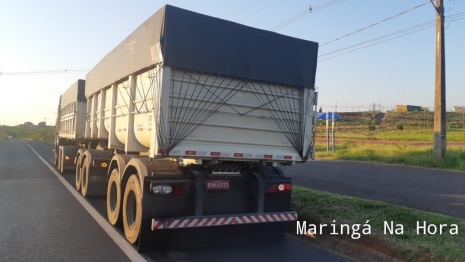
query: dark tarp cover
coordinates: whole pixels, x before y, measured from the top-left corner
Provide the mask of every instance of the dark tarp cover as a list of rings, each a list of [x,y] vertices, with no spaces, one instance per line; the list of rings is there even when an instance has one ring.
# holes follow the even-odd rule
[[[318,43],[295,38],[204,15],[172,6],[166,5],[147,20],[97,64],[86,76],[86,97],[127,76],[151,65],[162,62],[167,66],[206,73],[215,74],[241,79],[272,83],[303,88],[314,88],[317,61]]]
[[[79,79],[79,80],[66,90],[64,94],[62,95],[60,105],[61,109],[72,103],[79,102],[86,102],[85,91],[85,80]]]

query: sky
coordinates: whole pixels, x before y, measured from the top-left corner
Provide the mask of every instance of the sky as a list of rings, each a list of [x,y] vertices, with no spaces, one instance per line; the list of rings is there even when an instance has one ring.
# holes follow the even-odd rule
[[[434,109],[436,29],[434,23],[436,12],[432,4],[424,0],[253,0],[216,1],[212,0],[141,1],[101,0],[69,0],[65,1],[51,0],[0,0],[0,125],[14,125],[28,121],[35,123],[46,121],[47,125],[54,125],[60,95],[79,79],[85,79],[86,73],[127,36],[148,18],[163,6],[167,4],[261,29],[274,31],[278,33],[319,43],[319,59],[316,75],[316,83],[319,99],[318,103],[324,111],[350,111],[367,110],[374,104],[384,110],[390,110],[397,105],[418,105]],[[456,105],[465,105],[465,5],[465,0],[444,0],[446,23],[445,37],[446,47],[446,106],[449,111]],[[431,28],[414,27],[430,21]],[[382,23],[376,23],[391,17]],[[313,11],[307,12],[311,6]],[[330,53],[342,49],[340,52]]]

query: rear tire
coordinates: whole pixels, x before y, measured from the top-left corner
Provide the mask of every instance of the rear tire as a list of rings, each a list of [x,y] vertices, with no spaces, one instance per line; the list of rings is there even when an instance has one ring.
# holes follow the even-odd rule
[[[81,172],[81,156],[79,156],[76,162],[76,167],[75,180],[75,184],[77,191],[80,191],[81,187],[81,179],[82,181]]]
[[[61,160],[60,162],[61,152],[61,148],[59,148],[58,151],[57,155],[56,153],[57,157],[56,161],[57,165],[57,169],[59,169],[60,165]]]
[[[86,197],[88,189],[89,183],[89,168],[88,159],[85,159],[85,160],[81,169],[81,192],[82,196]]]
[[[107,194],[107,216],[110,224],[115,225],[121,224],[122,218],[121,220],[122,215],[121,208],[122,203],[121,198],[121,188],[119,178],[119,170],[116,168],[111,171],[111,173],[108,181]]]
[[[57,149],[55,149],[54,152],[54,163],[57,168],[58,166],[58,156]]]
[[[62,174],[64,173],[64,148],[62,148],[64,147],[60,148],[59,161],[59,165],[58,170],[59,168],[59,173]]]
[[[133,174],[129,178],[126,184],[123,202],[123,224],[125,236],[128,241],[133,245],[138,240],[141,228],[142,218],[142,194],[140,185],[139,180],[137,175]]]

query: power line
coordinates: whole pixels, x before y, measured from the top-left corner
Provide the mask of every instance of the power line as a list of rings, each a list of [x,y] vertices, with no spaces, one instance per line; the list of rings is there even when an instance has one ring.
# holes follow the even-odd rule
[[[265,0],[261,0],[253,4],[254,1],[251,1],[240,7],[236,9],[229,13],[229,15],[226,15],[225,18],[228,18],[236,15],[260,3],[264,1]],[[252,5],[249,5],[250,4]]]
[[[0,71],[0,76],[9,75],[35,75],[48,74],[67,73],[83,72],[87,72],[91,70],[87,69],[65,69],[63,70],[56,70],[36,71],[26,71],[4,72]]]
[[[319,45],[320,47],[339,40],[349,36],[367,29],[380,24],[387,21],[404,14],[414,10],[431,2],[429,1],[428,1],[424,3],[407,10],[390,17],[389,17],[378,22],[365,27],[345,35],[332,40]]]
[[[315,11],[318,11],[346,1],[347,0],[333,0],[329,2],[318,6],[313,7],[313,9],[310,5],[309,9],[294,16],[274,26],[267,30],[273,31],[277,31],[276,30],[286,26],[298,20],[311,13]]]
[[[288,0],[284,0],[277,2],[258,11],[248,16],[244,17],[239,20],[237,20],[238,22],[246,19],[255,15],[264,11],[281,3],[286,1]]]
[[[435,25],[436,20],[432,20],[404,29],[379,37],[375,38],[356,44],[343,48],[333,51],[320,55],[318,56],[321,57],[325,56],[345,50],[371,42],[385,38],[391,36],[416,29],[420,27],[428,27],[428,28]],[[455,18],[459,18],[465,15],[465,12],[461,13],[458,13],[450,16],[448,19]],[[456,21],[451,19],[450,24],[452,21]]]
[[[390,38],[383,41],[381,41],[362,47],[350,50],[351,51],[344,52],[340,54],[324,59],[318,60],[318,62],[321,62],[327,60],[344,55],[345,54],[349,53],[366,48],[379,44],[405,36],[431,27],[435,26],[435,24],[432,24],[416,30],[403,34],[402,35]],[[465,19],[465,17],[461,18],[457,18],[450,21],[449,22]]]
[[[245,6],[246,6],[255,1],[257,0],[253,0],[246,3],[247,4],[242,5],[239,7],[229,12],[224,15],[225,17],[244,7]]]

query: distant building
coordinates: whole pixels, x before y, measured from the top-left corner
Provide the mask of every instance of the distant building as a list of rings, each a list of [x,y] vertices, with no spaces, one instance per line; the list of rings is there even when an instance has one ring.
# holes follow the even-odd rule
[[[24,125],[26,127],[34,127],[34,124],[31,122],[25,122]]]
[[[452,111],[453,112],[465,113],[465,106],[453,106]]]
[[[41,127],[45,127],[46,126],[46,122],[39,122],[37,126]]]
[[[421,106],[407,105],[396,105],[396,111],[399,112],[408,112],[423,111],[422,107]]]

